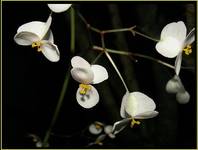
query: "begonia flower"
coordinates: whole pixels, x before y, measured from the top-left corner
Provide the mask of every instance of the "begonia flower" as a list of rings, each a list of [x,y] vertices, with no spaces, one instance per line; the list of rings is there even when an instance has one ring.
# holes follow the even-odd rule
[[[161,32],[160,41],[156,44],[156,48],[157,52],[158,52],[165,57],[172,58],[176,57],[178,54],[184,50],[187,55],[188,55],[192,52],[190,44],[194,41],[194,36],[186,36],[187,32],[186,26],[185,25],[183,21],[178,21],[180,22],[173,22],[168,24],[163,28]],[[189,33],[191,33],[193,31],[194,29]],[[186,47],[188,48],[185,48]]]
[[[111,133],[113,132],[113,126],[111,125],[106,125],[104,128],[104,132],[112,139],[114,139],[116,137],[115,134]]]
[[[80,105],[85,108],[91,108],[95,106],[99,101],[99,95],[97,91],[91,84],[97,84],[102,82],[107,79],[108,79],[108,75],[107,70],[103,67],[99,65],[90,65],[86,60],[79,56],[76,56],[71,59],[71,64],[73,68],[71,70],[71,74],[74,80],[75,80],[80,83],[79,87],[77,91],[76,96],[77,101],[79,104]]]
[[[166,85],[166,91],[169,93],[176,93],[176,100],[181,104],[185,104],[189,102],[190,98],[190,94],[186,91],[180,78],[179,75],[181,69],[182,57],[182,50],[177,56],[175,60],[175,73],[174,77],[169,80]],[[188,54],[188,50],[191,51],[191,47],[190,44],[192,44],[194,42],[195,38],[195,29],[193,28],[189,34],[187,36],[184,43],[185,43],[186,46],[187,44],[187,48],[184,49],[187,54]]]
[[[89,132],[95,135],[96,135],[100,134],[103,130],[103,128],[104,124],[100,122],[97,121],[93,123],[89,126]]]
[[[52,11],[56,13],[60,13],[66,11],[70,8],[72,4],[47,4],[48,6],[51,10]]]
[[[19,27],[15,36],[14,37],[15,42],[20,45],[25,46],[30,46],[31,44],[32,48],[34,48],[36,47],[38,52],[42,52],[45,57],[49,60],[53,62],[55,62],[59,61],[60,55],[58,48],[54,43],[53,35],[50,29],[50,24],[51,26],[52,19],[51,14],[48,18],[48,19],[46,22],[36,21],[29,22],[24,24]]]
[[[111,125],[106,125],[103,123],[96,121],[90,125],[89,128],[89,132],[92,134],[96,135],[101,134],[104,129],[104,131],[103,135],[105,133],[108,137],[113,139],[114,137],[115,139],[115,135],[112,133],[113,126]]]
[[[160,41],[156,44],[156,50],[162,55],[169,58],[173,58],[176,57],[175,62],[175,76],[167,82],[166,87],[166,91],[169,93],[176,93],[176,99],[179,103],[184,104],[188,102],[189,102],[190,96],[188,92],[185,89],[180,79],[179,75],[181,67],[182,59],[182,52],[184,51],[186,55],[189,55],[192,51],[191,44],[194,42],[195,38],[195,28],[192,29],[186,37],[187,30],[185,25],[183,21],[178,21],[180,22],[174,22],[169,24],[164,27],[161,33],[161,37]]]
[[[132,127],[136,124],[140,125],[140,121],[136,121],[135,119],[147,119],[152,118],[158,115],[158,113],[159,112],[155,111],[156,106],[154,102],[151,98],[144,94],[140,92],[133,92],[131,93],[127,92],[123,97],[121,105],[120,114],[123,119],[124,117],[124,119],[115,123],[114,124],[113,129],[113,133],[116,134],[118,133],[126,127],[129,122],[131,122],[131,127]]]
[[[169,93],[174,93],[176,94],[176,98],[177,102],[181,104],[185,104],[189,102],[190,98],[190,95],[185,89],[182,82],[181,81],[180,77],[177,75],[176,75],[168,81],[166,85],[166,91]]]

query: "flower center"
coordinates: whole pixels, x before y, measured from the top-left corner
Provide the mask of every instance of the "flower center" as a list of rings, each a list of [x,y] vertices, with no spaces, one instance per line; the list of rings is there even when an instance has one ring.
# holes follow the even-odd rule
[[[95,122],[95,125],[96,129],[101,129],[103,125],[97,122]]]
[[[191,45],[187,45],[183,50],[187,56],[188,55],[191,53],[192,53],[192,46]]]
[[[80,94],[85,95],[90,89],[91,91],[91,86],[89,85],[83,84],[81,84],[79,85],[81,89],[80,90]]]
[[[134,120],[136,119],[132,119],[130,127],[131,127],[132,129],[135,124],[139,125],[141,122],[139,121]]]
[[[41,47],[43,43],[41,41],[37,41],[32,43],[32,48],[33,48],[37,47],[37,51],[40,52],[42,51]]]

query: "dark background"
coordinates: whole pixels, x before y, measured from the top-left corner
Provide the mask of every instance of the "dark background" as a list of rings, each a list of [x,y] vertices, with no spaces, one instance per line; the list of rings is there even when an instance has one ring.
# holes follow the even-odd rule
[[[70,66],[70,61],[73,56],[70,51],[70,11],[58,14],[53,13],[53,19],[51,27],[54,35],[55,42],[58,46],[61,54],[60,61],[56,63],[49,62],[43,55],[30,47],[22,46],[16,44],[13,39],[18,27],[24,23],[36,20],[45,22],[49,15],[50,11],[45,2],[2,2],[2,74],[3,88],[2,92],[3,96],[2,103],[2,128],[3,148],[34,148],[34,144],[28,136],[31,133],[43,138],[52,118],[53,113],[57,103],[63,82],[67,71]],[[174,70],[152,61],[138,57],[138,63],[126,56],[111,55],[115,61],[123,76],[126,81],[130,91],[140,91],[153,98],[156,104],[159,115],[154,118],[142,121],[141,125],[132,129],[128,127],[116,136],[115,140],[105,139],[103,146],[95,146],[90,148],[185,148],[196,148],[196,62],[196,48],[194,43],[192,55],[188,56],[184,55],[182,65],[188,67],[195,67],[192,69],[182,69],[180,75],[186,90],[190,93],[191,97],[189,104],[181,105],[176,102],[175,95],[166,93],[165,88],[166,83],[174,74]],[[194,27],[196,27],[196,2],[86,2],[76,3],[72,6],[82,14],[91,25],[102,30],[117,28],[130,27],[137,24],[137,30],[159,40],[161,29],[168,23],[182,20],[186,24],[188,32]],[[50,138],[50,148],[84,148],[97,137],[90,134],[86,129],[82,135],[81,131],[85,129],[95,121],[100,121],[106,124],[111,124],[121,119],[119,112],[122,97],[125,93],[124,88],[117,75],[105,56],[102,56],[97,63],[106,67],[109,73],[109,79],[95,86],[100,94],[100,102],[94,107],[90,109],[85,109],[79,106],[75,98],[75,94],[79,84],[71,78],[58,119],[53,129],[53,134]],[[158,54],[155,49],[155,42],[141,37],[137,35],[134,37],[128,33],[121,33],[117,34],[112,34],[105,37],[106,47],[121,50],[127,50],[151,56],[174,65],[174,59],[167,59]],[[81,55],[90,62],[97,56],[98,52],[90,50],[91,43],[100,45],[99,35],[91,32],[91,40],[89,40],[88,32],[86,26],[76,14],[76,44],[75,55]]]

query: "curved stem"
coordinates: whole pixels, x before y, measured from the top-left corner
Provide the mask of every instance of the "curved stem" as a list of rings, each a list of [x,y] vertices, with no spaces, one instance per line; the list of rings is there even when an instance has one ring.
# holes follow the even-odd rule
[[[71,7],[70,17],[71,19],[71,23],[70,21],[71,25],[70,23],[71,27],[71,34],[70,37],[71,35],[71,39],[70,43],[71,41],[70,45],[70,49],[72,54],[74,54],[75,50],[75,10]]]
[[[70,77],[70,68],[69,68],[66,74],[63,85],[61,91],[57,105],[51,122],[47,131],[46,132],[43,142],[43,147],[47,147],[48,145],[48,141],[50,137],[51,132],[53,127],[56,122],[57,119],[63,102],[65,94],[67,90],[68,85]],[[73,55],[75,51],[75,12],[73,8],[71,8],[70,16],[71,18],[71,41],[70,50]]]
[[[46,133],[43,141],[43,147],[47,147],[49,138],[50,138],[51,131],[58,117],[59,112],[63,102],[64,98],[68,85],[70,77],[70,71],[68,70],[66,75],[65,78],[62,88],[59,98],[54,114],[52,120]]]
[[[124,80],[119,71],[111,57],[107,51],[103,51],[105,52],[105,54],[109,60],[116,71],[122,82],[126,90],[127,93],[129,91],[127,86]]]
[[[93,60],[91,64],[95,64],[101,56],[102,56],[104,52],[100,52],[102,53],[99,53],[97,57]]]

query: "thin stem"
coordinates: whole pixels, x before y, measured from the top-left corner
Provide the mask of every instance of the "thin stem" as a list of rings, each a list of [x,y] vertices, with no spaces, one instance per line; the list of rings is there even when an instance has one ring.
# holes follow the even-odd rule
[[[133,53],[134,56],[145,58],[156,62],[163,65],[172,69],[176,69],[175,68],[174,66],[162,61],[149,56],[144,55],[136,53]]]
[[[87,25],[88,25],[88,22],[86,20],[78,10],[76,10],[77,14],[83,22]]]
[[[98,55],[91,64],[95,64],[103,54],[105,52],[102,52],[98,54]]]
[[[65,77],[63,85],[61,91],[57,105],[51,122],[47,131],[46,132],[43,142],[43,147],[47,147],[49,138],[50,138],[50,135],[53,127],[56,122],[57,119],[63,102],[65,94],[67,90],[68,85],[70,77],[70,69],[68,69],[68,70]],[[73,8],[71,8],[70,16],[71,18],[71,35],[70,35],[71,37],[70,50],[73,55],[75,51],[75,12]]]
[[[52,16],[53,12],[52,10],[50,13],[50,16]]]
[[[141,36],[145,38],[149,39],[153,41],[158,42],[159,40],[153,38],[144,34],[134,30],[132,30],[130,31]]]
[[[101,32],[100,35],[101,35],[101,39],[102,47],[105,53],[105,54],[113,66],[121,80],[127,92],[129,91],[127,86],[125,82],[118,69],[111,57],[108,53],[108,52],[104,50],[107,48],[105,48],[104,33],[105,32]]]
[[[93,31],[99,33],[100,33],[102,32],[98,29],[89,25],[88,24],[88,28]]]
[[[126,90],[127,93],[129,91],[127,86],[125,82],[118,69],[111,57],[107,51],[103,51],[105,52],[105,54],[109,60],[116,71],[122,82]]]
[[[70,71],[68,70],[66,74],[64,82],[62,88],[59,98],[54,114],[52,120],[46,133],[43,141],[43,147],[47,147],[49,138],[50,138],[51,131],[56,121],[60,111],[60,109],[62,105],[64,98],[68,85],[70,77]]]
[[[71,36],[70,34],[71,38],[71,40],[70,43],[71,41],[70,45],[70,49],[72,54],[74,54],[75,50],[75,11],[71,6],[70,18],[71,16]]]
[[[156,39],[155,39],[149,36],[139,32],[133,29],[137,26],[133,26],[129,28],[111,29],[113,30],[104,30],[102,31],[96,28],[91,26],[79,12],[78,13],[78,14],[82,21],[86,24],[89,29],[95,32],[99,33],[103,32],[104,33],[114,33],[118,32],[131,31],[133,35],[137,34],[143,37],[153,41],[157,42],[160,40]]]
[[[101,35],[101,41],[102,47],[105,51],[105,47],[104,34],[103,33],[99,34]]]
[[[151,60],[163,65],[172,69],[175,69],[175,66],[172,65],[165,62],[152,57],[141,54],[128,52],[126,51],[120,51],[111,49],[105,48],[105,51],[107,51],[107,52],[116,54],[120,55],[124,55],[129,56],[131,55],[147,59]],[[93,50],[104,51],[104,49],[101,47],[94,45],[92,48]],[[193,70],[193,67],[180,67],[183,69],[189,69]]]
[[[116,29],[108,30],[104,30],[103,33],[114,33],[117,32],[115,33],[120,32],[130,31],[136,27],[137,26],[132,26],[134,27],[126,28]]]

